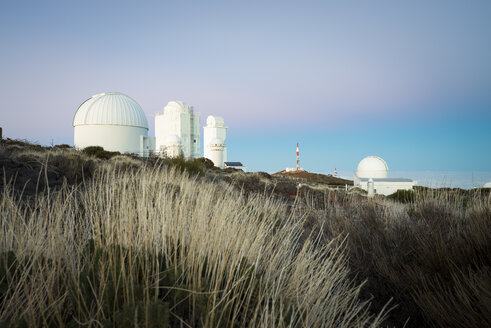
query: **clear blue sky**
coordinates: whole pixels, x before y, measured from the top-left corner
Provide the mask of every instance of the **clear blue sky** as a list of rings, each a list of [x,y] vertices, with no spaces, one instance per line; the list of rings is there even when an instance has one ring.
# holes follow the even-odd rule
[[[223,116],[229,128],[227,142],[229,160],[243,161],[251,170],[276,171],[295,165],[295,143],[301,142],[301,166],[310,171],[329,173],[336,167],[342,171],[353,171],[364,156],[379,155],[386,160],[391,170],[406,171],[491,171],[491,1],[432,1],[141,1],[43,1],[1,0],[0,5],[0,123],[6,137],[20,138],[47,144],[53,139],[55,143],[73,143],[72,117],[78,106],[93,94],[109,91],[123,92],[137,100],[147,114],[153,135],[153,116],[171,100],[181,100],[193,105],[202,115],[202,125],[210,114]]]

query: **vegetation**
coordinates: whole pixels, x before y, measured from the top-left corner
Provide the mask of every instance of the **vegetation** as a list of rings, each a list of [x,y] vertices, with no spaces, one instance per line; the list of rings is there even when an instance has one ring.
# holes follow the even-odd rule
[[[119,152],[113,152],[104,150],[104,148],[99,146],[91,146],[84,148],[82,151],[83,153],[100,159],[109,159],[113,157],[122,154]]]
[[[399,192],[389,197],[378,196],[369,199],[363,193],[298,186],[294,180],[265,173],[229,172],[208,167],[205,160],[139,158],[123,155],[100,159],[69,148],[35,148],[17,141],[0,145],[0,161],[3,166],[0,181],[0,326],[212,327],[221,326],[256,327],[378,327],[491,327],[491,194],[485,190],[438,190],[419,188],[412,192]]]

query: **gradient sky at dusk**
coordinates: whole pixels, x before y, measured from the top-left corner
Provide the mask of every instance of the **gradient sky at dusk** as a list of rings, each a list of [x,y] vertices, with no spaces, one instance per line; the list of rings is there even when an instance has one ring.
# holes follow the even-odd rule
[[[243,161],[249,169],[272,172],[295,166],[295,143],[301,142],[302,167],[310,171],[330,173],[337,167],[339,171],[352,172],[365,155],[380,155],[393,171],[491,171],[491,1],[271,1],[17,1],[1,0],[0,5],[0,124],[6,137],[26,139],[46,144],[51,142],[73,144],[72,118],[79,105],[91,95],[107,91],[118,91],[129,95],[141,105],[147,115],[153,136],[154,115],[171,100],[181,100],[194,106],[202,115],[202,126],[210,114],[222,116],[229,127],[227,141],[229,160]]]

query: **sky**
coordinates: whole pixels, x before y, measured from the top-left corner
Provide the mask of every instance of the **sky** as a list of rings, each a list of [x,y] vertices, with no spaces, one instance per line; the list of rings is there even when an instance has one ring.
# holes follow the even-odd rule
[[[350,176],[363,156],[376,155],[385,159],[391,171],[414,171],[491,172],[491,18],[491,0],[334,1],[40,1],[0,0],[0,123],[4,137],[24,139],[43,144],[73,144],[73,116],[79,105],[94,94],[116,90],[129,95],[141,105],[149,121],[151,136],[154,132],[154,117],[170,100],[180,100],[194,106],[201,114],[202,126],[210,114],[224,117],[228,129],[227,138],[228,160],[242,162],[252,171],[276,172],[296,165],[295,144],[300,142],[301,166],[308,171],[333,174],[334,167]]]

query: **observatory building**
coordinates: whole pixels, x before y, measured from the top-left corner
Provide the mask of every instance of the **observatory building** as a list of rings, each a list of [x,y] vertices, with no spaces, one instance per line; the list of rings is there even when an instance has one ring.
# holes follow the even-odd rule
[[[100,146],[109,151],[118,151],[122,153],[134,153],[142,156],[146,156],[155,149],[153,138],[148,138],[148,124],[146,116],[138,103],[128,96],[117,92],[109,92],[95,95],[81,104],[77,110],[73,119],[74,133],[74,147],[81,149],[90,146]]]
[[[158,113],[155,117],[155,137],[148,137],[148,124],[146,116],[139,104],[129,96],[116,92],[109,92],[95,95],[81,104],[77,110],[73,119],[74,133],[74,147],[80,149],[92,146],[100,146],[109,151],[114,151],[136,154],[140,156],[148,156],[153,153],[167,157],[177,157],[182,155],[187,158],[196,158],[201,157],[200,114],[194,111],[194,108],[180,101],[170,101],[164,108],[162,113]],[[227,150],[225,145],[226,135],[226,129],[223,118],[216,116],[209,116],[204,131],[204,157],[213,161],[214,165],[221,168],[228,167],[234,167],[245,171],[246,169],[243,165],[237,162],[227,162]]]
[[[194,108],[180,101],[170,101],[164,108],[163,113],[155,115],[155,138],[156,152],[162,156],[175,157],[181,154],[187,158],[199,158],[201,153],[200,144],[200,114],[194,112]]]
[[[223,118],[216,116],[208,116],[207,120],[207,124],[204,128],[204,157],[209,159],[213,161],[214,165],[223,169],[227,160],[227,150],[225,145],[226,135],[226,131],[227,127],[225,127]]]
[[[369,187],[373,189],[375,193],[386,195],[390,195],[398,190],[411,190],[418,182],[413,180],[404,178],[388,178],[388,167],[385,161],[381,158],[377,156],[368,156],[361,160],[354,175],[354,186],[368,191]]]

